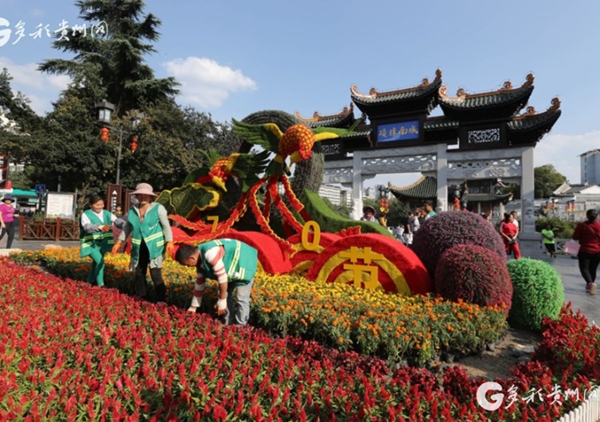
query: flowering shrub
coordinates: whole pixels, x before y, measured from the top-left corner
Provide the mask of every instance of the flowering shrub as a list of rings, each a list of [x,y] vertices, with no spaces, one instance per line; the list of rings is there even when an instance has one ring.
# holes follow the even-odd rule
[[[511,325],[540,330],[543,318],[548,317],[553,319],[557,318],[564,302],[564,289],[558,272],[545,262],[532,259],[524,258],[517,260],[513,260],[508,263],[508,268],[512,281],[514,291],[513,301],[508,320]]]
[[[485,308],[465,303],[454,303],[422,296],[405,297],[380,291],[359,289],[340,283],[309,282],[301,277],[284,275],[275,276],[259,273],[255,280],[252,293],[250,323],[267,331],[273,335],[293,335],[344,351],[356,351],[366,355],[378,356],[394,364],[406,359],[415,364],[423,364],[445,351],[472,352],[498,340],[506,328],[505,316],[501,309],[495,307]],[[89,262],[79,257],[77,247],[11,255],[13,259],[22,263],[36,258],[45,262],[50,272],[86,281]],[[165,260],[163,274],[167,288],[167,303],[186,309],[191,298],[195,273],[194,268],[184,267],[171,260]],[[105,255],[107,266],[105,280],[109,287],[131,286],[133,282],[132,274],[125,271],[129,258],[125,254]],[[202,311],[213,313],[217,297],[216,282],[208,282]],[[121,277],[115,281],[109,275]]]
[[[436,292],[443,297],[454,301],[461,299],[467,302],[483,306],[490,306],[495,305],[504,306],[507,315],[510,308],[513,289],[508,270],[505,261],[496,254],[488,249],[479,246],[466,244],[468,245],[458,245],[449,249],[440,257],[435,276],[435,282]]]
[[[449,211],[440,213],[424,222],[414,236],[413,245],[413,250],[422,261],[432,277],[434,277],[438,262],[442,254],[447,250],[457,245],[464,244],[473,244],[489,249],[504,258],[506,256],[502,239],[491,224],[475,213],[458,211]]]
[[[575,375],[596,380],[600,380],[600,329],[596,324],[590,325],[588,320],[578,310],[575,314],[570,305],[562,308],[556,318],[543,318],[542,326],[543,334],[542,342],[538,345],[534,358],[546,362],[552,369],[557,377],[562,377],[566,374],[571,376]]]
[[[532,362],[518,367],[509,379],[499,380],[507,400],[510,387],[517,388],[521,398],[492,412],[483,410],[476,402],[476,389],[484,380],[471,380],[461,367],[447,368],[438,379],[424,369],[405,367],[392,371],[380,359],[363,357],[351,352],[342,353],[296,338],[273,339],[255,328],[224,327],[201,314],[192,315],[172,307],[166,308],[135,301],[113,289],[100,288],[54,277],[3,260],[0,275],[0,306],[3,312],[0,324],[0,420],[149,420],[224,421],[228,420],[415,421],[443,420],[504,421],[551,421],[578,404],[574,396],[557,400],[550,394],[543,394],[527,404],[521,397],[532,388],[550,392],[555,386],[583,393],[594,385],[589,377],[600,364],[598,356],[586,355],[586,364],[574,372],[571,365],[561,365],[562,372],[553,374],[552,365],[565,362],[588,348],[598,351],[600,344],[597,328],[588,327],[586,319],[566,309],[558,323],[550,322],[544,335],[544,344]],[[568,342],[571,326],[578,335]],[[586,344],[576,344],[588,336]]]

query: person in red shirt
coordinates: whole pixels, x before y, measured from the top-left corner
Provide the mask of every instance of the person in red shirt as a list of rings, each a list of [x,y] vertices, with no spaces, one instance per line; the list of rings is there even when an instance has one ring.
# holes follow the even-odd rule
[[[519,244],[517,243],[518,229],[514,223],[514,219],[513,215],[509,213],[505,213],[503,222],[501,223],[499,231],[504,243],[507,256],[512,252],[515,259],[521,259],[521,254]]]
[[[598,222],[598,211],[594,209],[590,209],[586,213],[587,220],[578,224],[573,234],[572,238],[579,241],[580,247],[578,255],[579,267],[582,276],[586,283],[586,291],[593,296],[596,292],[596,286],[595,282],[598,265],[600,264],[600,222]]]

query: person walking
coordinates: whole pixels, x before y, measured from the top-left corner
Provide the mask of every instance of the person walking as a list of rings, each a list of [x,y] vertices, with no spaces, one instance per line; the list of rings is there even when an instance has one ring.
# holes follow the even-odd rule
[[[545,228],[541,230],[542,237],[543,237],[542,241],[548,252],[552,258],[556,258],[555,240],[555,236],[552,229],[552,225],[548,223]]]
[[[586,283],[586,291],[591,295],[595,295],[597,288],[595,282],[598,266],[600,263],[600,222],[598,222],[598,210],[591,209],[586,211],[586,221],[578,223],[574,232],[572,238],[579,241],[580,247],[578,254],[578,259],[580,272]]]
[[[517,242],[518,229],[516,225],[513,223],[514,219],[513,215],[509,213],[505,213],[503,222],[501,223],[499,231],[501,235],[505,245],[505,249],[507,256],[512,252],[515,259],[521,258],[521,254],[519,246]]]
[[[428,200],[425,204],[425,211],[426,213],[425,220],[427,220],[432,217],[436,215],[436,212],[434,211],[432,203],[429,201]]]
[[[202,243],[196,247],[188,244],[181,244],[177,251],[175,259],[182,265],[196,267],[197,275],[192,301],[188,311],[195,312],[200,307],[205,289],[205,278],[216,279],[219,285],[217,302],[216,307],[218,316],[223,316],[226,325],[246,325],[249,319],[250,307],[250,296],[258,263],[258,253],[256,249],[243,242],[232,239],[220,239]]]
[[[155,287],[157,303],[164,304],[166,297],[166,288],[162,275],[162,265],[166,254],[172,258],[174,249],[173,244],[173,234],[169,223],[167,211],[162,204],[152,202],[156,196],[151,185],[147,183],[139,183],[132,194],[136,196],[138,203],[131,207],[127,214],[127,220],[112,250],[113,255],[117,253],[126,239],[131,234],[130,268],[134,270],[136,296],[141,299],[148,299],[146,275],[149,267],[151,278]]]
[[[0,216],[1,230],[0,239],[1,241],[4,237],[6,233],[7,239],[6,249],[11,249],[15,234],[15,224],[14,220],[15,208],[11,205],[15,200],[13,196],[8,194],[3,197],[2,202],[0,205]]]
[[[105,253],[111,251],[114,243],[112,228],[113,223],[117,220],[116,216],[104,208],[104,200],[98,195],[92,195],[88,202],[90,208],[84,211],[80,218],[80,257],[85,257],[89,256],[92,260],[91,268],[87,278],[88,283],[102,287],[104,286],[104,271],[105,267],[104,258]]]
[[[419,218],[410,210],[408,213],[406,224],[405,235],[406,244],[410,246],[413,242],[415,233],[416,233],[420,226]]]

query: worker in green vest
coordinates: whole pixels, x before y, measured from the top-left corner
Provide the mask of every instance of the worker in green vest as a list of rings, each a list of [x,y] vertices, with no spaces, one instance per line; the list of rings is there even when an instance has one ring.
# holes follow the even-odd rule
[[[127,222],[124,226],[113,249],[113,253],[117,253],[125,240],[131,233],[131,252],[130,269],[134,269],[136,296],[145,300],[148,296],[146,275],[149,267],[151,278],[154,284],[157,304],[165,304],[166,288],[162,275],[162,265],[166,254],[172,257],[173,249],[173,237],[166,210],[163,205],[152,201],[157,196],[153,191],[152,186],[146,183],[139,183],[132,194],[136,196],[138,203],[131,207],[127,214]]]
[[[90,208],[83,212],[80,219],[80,257],[84,257],[89,256],[92,260],[92,265],[88,277],[88,283],[102,287],[104,284],[104,271],[105,267],[104,258],[104,254],[110,251],[114,243],[112,231],[112,226],[117,218],[114,214],[104,209],[104,201],[99,195],[92,195],[89,200],[89,204]]]
[[[206,278],[217,280],[219,288],[217,303],[215,307],[218,315],[223,317],[226,324],[246,325],[249,319],[250,307],[250,296],[253,283],[258,264],[258,253],[256,249],[243,242],[232,239],[220,239],[206,242],[196,246],[185,244],[180,245],[175,258],[182,265],[196,267],[197,275],[193,296],[189,312],[195,312],[200,307],[205,289],[205,282]]]

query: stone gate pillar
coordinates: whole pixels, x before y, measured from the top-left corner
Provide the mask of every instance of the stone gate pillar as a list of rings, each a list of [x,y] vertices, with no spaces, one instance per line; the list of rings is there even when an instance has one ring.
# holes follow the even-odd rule
[[[363,187],[362,164],[362,153],[359,151],[354,151],[353,160],[352,187],[353,218],[357,220],[362,217],[363,199]]]
[[[529,147],[522,152],[521,159],[521,167],[522,171],[521,182],[521,213],[520,217],[521,221],[520,233],[519,238],[524,247],[530,247],[541,240],[541,235],[535,231],[534,200],[534,147]]]
[[[436,167],[437,173],[436,177],[437,187],[437,202],[436,211],[439,212],[447,211],[448,187],[448,169],[447,148],[447,144],[437,144],[437,151]]]

